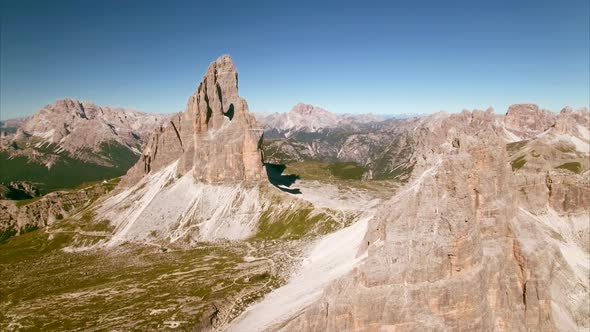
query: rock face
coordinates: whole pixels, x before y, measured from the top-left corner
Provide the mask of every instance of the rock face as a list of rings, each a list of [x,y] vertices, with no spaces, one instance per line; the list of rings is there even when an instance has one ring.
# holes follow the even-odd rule
[[[238,75],[231,59],[227,54],[212,62],[196,91],[189,99],[185,111],[174,115],[167,124],[157,129],[150,139],[140,159],[122,179],[116,194],[109,197],[96,209],[100,218],[110,220],[115,227],[114,235],[106,245],[115,246],[128,241],[142,241],[158,239],[166,242],[195,244],[201,241],[214,241],[220,239],[244,239],[253,234],[261,212],[260,187],[267,178],[263,162],[262,145],[263,131],[249,111],[246,101],[238,95]]]
[[[570,107],[566,107],[562,109],[557,118],[555,126],[555,132],[563,134],[568,134],[582,137],[582,139],[590,140],[590,135],[587,128],[590,128],[590,113],[587,108],[582,108],[578,110],[574,110]]]
[[[129,172],[123,182],[126,186],[135,183],[146,174],[157,171],[178,160],[177,175],[183,175],[191,171],[195,180],[208,183],[224,182],[257,181],[265,178],[261,146],[263,131],[257,124],[256,119],[249,113],[247,103],[238,93],[238,74],[230,56],[224,55],[210,65],[197,90],[189,99],[184,113],[175,114],[166,126],[162,126],[152,136],[140,160]]]
[[[543,135],[508,144],[508,150],[514,175],[519,189],[519,195],[524,208],[530,211],[535,211],[540,214],[551,209],[562,215],[576,215],[582,213],[590,213],[590,192],[588,172],[590,168],[590,115],[586,109],[582,109],[575,111],[570,108],[566,107],[556,117],[555,126],[543,132]]]
[[[19,127],[17,135],[11,141],[17,140],[16,144],[24,145],[18,139],[28,138],[31,143],[39,145],[54,145],[73,154],[79,154],[81,158],[93,159],[93,153],[82,153],[83,149],[92,152],[98,152],[102,143],[115,142],[132,150],[138,151],[147,140],[147,136],[165,119],[166,115],[144,113],[125,109],[99,106],[91,102],[68,99],[64,99],[48,105],[22,122]],[[101,158],[94,158],[97,163],[109,163]]]
[[[550,174],[552,183],[533,181],[534,188],[527,188],[521,179],[532,175],[523,168],[514,170],[504,138],[504,128],[492,111],[475,111],[452,115],[438,114],[427,117],[418,123],[413,131],[415,165],[409,183],[387,202],[380,206],[377,216],[369,222],[368,228],[356,257],[361,260],[347,275],[330,284],[316,300],[285,317],[275,317],[273,326],[264,326],[264,330],[305,331],[434,331],[457,330],[497,331],[571,331],[590,327],[589,273],[588,222],[590,212],[585,205],[588,174],[583,168],[584,183],[580,179]],[[529,124],[523,127],[536,131],[545,131],[548,120],[545,125]],[[529,199],[522,193],[530,190],[535,197]]]
[[[15,235],[22,232],[28,228],[37,227],[41,228],[50,225],[54,222],[72,216],[101,196],[109,191],[110,187],[104,184],[97,184],[86,188],[74,191],[56,191],[48,194],[32,202],[22,204],[18,201],[6,200],[0,200],[0,233],[13,231]]]
[[[536,104],[516,104],[510,106],[505,116],[504,122],[507,128],[519,136],[525,138],[533,137],[547,130],[555,125],[556,121],[556,115],[546,110],[540,109]]]

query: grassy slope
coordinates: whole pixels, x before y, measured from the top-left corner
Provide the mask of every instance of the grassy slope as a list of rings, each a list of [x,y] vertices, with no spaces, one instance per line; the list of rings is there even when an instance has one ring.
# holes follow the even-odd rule
[[[581,173],[582,169],[582,167],[580,163],[578,162],[567,162],[569,163],[565,163],[558,166],[555,168],[561,169],[565,169],[573,172],[578,174]]]
[[[264,259],[246,263],[243,258],[249,248],[244,244],[220,245],[205,245],[199,248],[170,250],[164,254],[157,247],[130,245],[108,251],[96,250],[79,253],[71,253],[60,250],[72,241],[73,233],[62,232],[49,235],[40,229],[12,239],[0,246],[0,313],[0,330],[9,330],[16,327],[25,330],[55,331],[96,329],[159,330],[170,327],[173,321],[180,322],[183,330],[210,324],[212,318],[223,319],[227,313],[232,318],[247,304],[279,285],[282,281],[275,273],[277,263]],[[270,247],[256,251],[256,256],[265,256],[278,249]],[[215,307],[225,310],[215,316]],[[241,299],[238,305],[232,305],[237,297]]]
[[[507,144],[506,149],[511,158],[511,166],[513,171],[525,170],[538,172],[543,171],[550,171],[554,169],[562,169],[570,171],[577,174],[581,174],[588,169],[588,160],[587,156],[577,151],[571,144],[567,144],[559,141],[550,143],[539,139],[534,140],[526,140]]]
[[[92,250],[79,253],[65,252],[61,249],[72,244],[85,245],[107,238],[113,229],[105,220],[98,220],[90,209],[71,218],[59,221],[44,230],[34,230],[0,244],[0,309],[0,330],[8,330],[17,327],[27,330],[53,331],[97,329],[150,330],[162,330],[173,326],[173,322],[180,322],[180,330],[200,330],[217,320],[226,321],[236,316],[248,305],[284,282],[284,275],[298,251],[302,240],[334,231],[353,219],[335,221],[334,216],[324,213],[314,214],[308,204],[300,209],[277,210],[280,200],[261,219],[261,226],[256,236],[246,242],[224,242],[188,249],[169,247],[166,253],[154,246],[129,244],[113,250]],[[244,260],[244,256],[256,256],[256,260]]]
[[[298,204],[290,205],[288,208],[282,207],[277,203],[264,211],[260,217],[257,234],[252,239],[259,240],[274,240],[278,239],[291,240],[299,240],[305,238],[312,238],[330,233],[351,224],[357,215],[338,213],[328,210],[314,210],[312,204]]]
[[[332,162],[334,163],[315,161],[305,161],[301,162],[289,163],[284,173],[287,174],[296,174],[303,179],[312,180],[328,181],[333,180],[338,181],[361,180],[363,174],[368,169],[353,162]]]

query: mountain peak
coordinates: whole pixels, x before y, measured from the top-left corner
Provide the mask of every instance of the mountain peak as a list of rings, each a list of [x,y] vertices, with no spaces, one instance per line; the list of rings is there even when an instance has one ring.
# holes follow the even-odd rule
[[[132,184],[147,173],[152,173],[178,161],[177,174],[181,175],[191,172],[195,180],[208,183],[216,182],[261,180],[265,175],[262,160],[261,142],[262,136],[255,119],[249,112],[247,102],[238,95],[238,75],[230,55],[223,55],[210,64],[195,93],[189,97],[185,111],[173,116],[167,127],[161,128],[155,132],[144,152],[141,160],[131,169],[125,182]]]
[[[79,99],[66,97],[66,98],[59,99],[55,101],[53,105],[63,105],[63,106],[80,104],[84,102],[80,100]]]
[[[290,113],[294,113],[304,115],[325,114],[333,114],[328,111],[320,107],[315,106],[310,104],[307,104],[299,102],[291,109]]]
[[[213,77],[214,81],[227,88],[234,88],[237,90],[238,86],[237,77],[237,71],[232,59],[228,54],[221,56],[211,63],[208,68],[206,73],[203,78],[203,83],[206,83],[206,77]]]
[[[514,104],[509,107],[504,120],[506,127],[511,131],[521,137],[532,137],[547,130],[555,125],[556,121],[556,114],[544,109],[539,108],[539,106],[535,104]]]

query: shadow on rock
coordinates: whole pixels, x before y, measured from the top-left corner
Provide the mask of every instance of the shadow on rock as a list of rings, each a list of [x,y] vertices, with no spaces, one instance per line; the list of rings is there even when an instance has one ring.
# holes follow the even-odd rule
[[[265,163],[265,167],[267,174],[267,176],[271,184],[283,191],[292,194],[301,194],[300,189],[296,188],[290,188],[300,177],[297,175],[284,175],[282,174],[286,167],[284,164],[277,164]]]

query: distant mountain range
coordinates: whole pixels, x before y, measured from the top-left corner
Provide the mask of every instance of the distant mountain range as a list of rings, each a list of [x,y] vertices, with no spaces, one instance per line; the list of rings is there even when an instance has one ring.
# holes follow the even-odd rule
[[[168,115],[144,113],[120,108],[102,107],[90,102],[67,99],[62,99],[46,106],[30,117],[3,121],[1,125],[0,152],[0,182],[7,197],[14,195],[25,198],[28,194],[20,192],[24,188],[35,188],[41,194],[57,189],[76,186],[84,182],[106,179],[122,175],[136,162],[149,135],[157,127],[161,125]]]
[[[47,105],[31,116],[0,121],[0,165],[4,171],[0,175],[0,197],[19,199],[27,198],[59,189],[74,187],[86,182],[105,179],[123,175],[138,160],[143,148],[154,129],[165,123],[172,115],[145,113],[122,108],[100,106],[90,102],[71,99],[63,99]],[[386,126],[399,117],[364,114],[337,114],[309,104],[298,103],[288,113],[254,114],[265,130],[269,160],[274,161],[277,139],[298,142],[307,141],[306,135],[313,134],[323,144],[332,144],[332,134],[337,133],[357,133],[368,130],[375,130]],[[298,153],[286,160],[311,159],[333,160],[337,151],[313,153],[309,155]],[[342,157],[346,160],[359,159]]]
[[[338,114],[330,112],[324,109],[310,104],[298,103],[287,113],[255,114],[258,121],[264,125],[267,136],[274,137],[288,137],[297,132],[318,132],[325,129],[336,128],[346,128],[351,129],[383,121],[387,118],[372,114]]]
[[[93,103],[69,99],[64,99],[46,106],[30,117],[6,120],[0,123],[0,165],[3,171],[0,175],[0,197],[16,199],[28,198],[62,188],[75,187],[85,182],[105,179],[123,175],[138,159],[152,132],[174,116],[170,115],[144,113],[120,108],[102,107]],[[266,162],[278,164],[309,160],[328,162],[353,162],[365,168],[364,179],[405,179],[410,173],[413,166],[411,159],[413,146],[412,135],[404,128],[424,117],[388,117],[370,114],[336,114],[314,105],[298,103],[287,113],[255,114],[259,124],[263,125],[265,137],[263,144]],[[502,123],[507,141],[520,141],[535,137],[571,112],[566,109],[560,116],[531,104],[512,105]],[[574,131],[579,127],[571,126],[572,140],[585,136]]]

